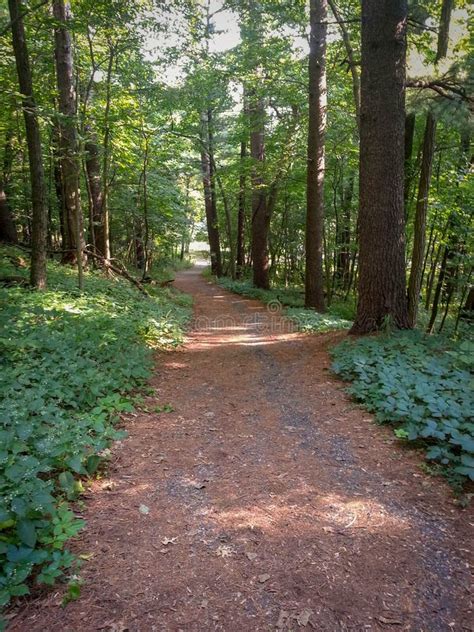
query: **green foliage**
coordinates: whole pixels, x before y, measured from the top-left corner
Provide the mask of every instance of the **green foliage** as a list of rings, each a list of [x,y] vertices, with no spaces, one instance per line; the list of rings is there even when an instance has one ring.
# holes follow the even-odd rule
[[[320,333],[336,330],[345,330],[351,328],[352,322],[341,318],[337,315],[330,312],[321,314],[313,310],[298,308],[287,308],[284,313],[288,318],[298,325],[298,329],[303,332]]]
[[[49,272],[50,288],[47,292],[36,292],[18,287],[0,288],[0,606],[4,606],[10,598],[28,593],[27,579],[34,572],[38,583],[51,584],[75,563],[73,556],[64,549],[65,543],[83,526],[70,508],[70,501],[75,499],[82,489],[81,478],[94,475],[110,441],[124,437],[124,433],[117,429],[118,413],[133,411],[133,404],[128,393],[146,382],[152,365],[152,349],[173,346],[180,342],[182,327],[189,315],[189,298],[167,291],[154,289],[153,299],[144,298],[130,285],[120,280],[109,280],[97,273],[87,274],[84,294],[77,291],[74,271],[51,264]],[[0,264],[0,271],[9,275],[8,259],[4,257]]]
[[[430,336],[414,331],[355,340],[346,340],[333,350],[333,370],[344,379],[353,382],[348,391],[372,412],[380,422],[396,424],[395,435],[402,440],[422,442],[426,447],[426,458],[442,465],[456,479],[467,477],[474,481],[474,421],[472,415],[474,408],[472,385],[472,371],[474,367],[474,344],[468,340],[456,342],[440,336]]]
[[[244,296],[250,298],[260,300],[266,304],[277,301],[281,303],[282,306],[303,307],[304,303],[304,294],[299,288],[274,288],[270,290],[265,290],[254,287],[251,281],[246,280],[238,281],[223,277],[216,280],[221,286],[230,291]]]

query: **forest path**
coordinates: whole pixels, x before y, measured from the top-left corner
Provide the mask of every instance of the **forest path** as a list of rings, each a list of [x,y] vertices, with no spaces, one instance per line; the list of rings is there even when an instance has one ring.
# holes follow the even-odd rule
[[[330,375],[327,349],[345,334],[307,335],[289,332],[289,323],[257,302],[237,297],[204,280],[198,268],[178,274],[175,286],[195,296],[195,323],[183,348],[160,356],[153,382],[156,392],[148,407],[171,402],[174,412],[128,415],[129,438],[114,448],[109,478],[94,482],[85,511],[87,526],[74,549],[92,556],[81,571],[85,581],[80,599],[61,609],[61,590],[27,603],[12,621],[10,630],[51,632],[107,630],[115,632],[211,631],[244,632],[279,630],[355,631],[404,630],[425,632],[473,630],[468,608],[468,515],[454,506],[448,488],[419,472],[419,457],[396,446],[391,430],[378,427],[344,395],[344,386]]]

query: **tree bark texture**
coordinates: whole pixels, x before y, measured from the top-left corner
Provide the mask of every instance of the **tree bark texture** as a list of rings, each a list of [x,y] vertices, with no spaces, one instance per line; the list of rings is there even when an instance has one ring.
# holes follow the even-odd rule
[[[7,129],[4,150],[4,157],[2,173],[0,175],[0,242],[15,244],[18,243],[18,235],[11,207],[9,201],[9,186],[11,178],[11,170],[13,157],[12,150],[12,129]]]
[[[14,51],[20,90],[22,97],[22,104],[25,123],[32,197],[32,243],[30,281],[32,286],[41,289],[46,288],[47,232],[47,226],[48,212],[46,200],[46,189],[41,144],[41,137],[37,109],[33,92],[32,79],[25,33],[22,16],[23,8],[21,0],[9,0],[9,8]]]
[[[408,290],[408,303],[409,323],[412,328],[416,325],[419,301],[419,297],[421,289],[426,237],[426,224],[428,205],[428,200],[434,151],[434,147],[436,128],[436,122],[434,117],[431,112],[428,112],[424,136],[420,180],[416,207],[414,233],[414,239]]]
[[[237,225],[237,249],[236,272],[236,277],[241,278],[243,270],[245,266],[245,246],[244,242],[245,232],[246,196],[246,176],[245,172],[246,146],[246,142],[242,140],[240,151],[240,164],[241,172],[239,178],[238,212]]]
[[[364,334],[380,329],[388,319],[391,325],[401,329],[409,327],[405,286],[404,155],[407,0],[362,0],[362,47],[360,169],[359,260],[359,294],[356,318],[351,333]]]
[[[249,94],[250,144],[250,152],[252,160],[252,202],[251,247],[253,267],[253,283],[257,288],[269,289],[270,285],[269,272],[268,237],[270,222],[270,215],[267,203],[267,194],[263,170],[265,159],[264,129],[265,123],[265,111],[263,99],[252,90]]]
[[[97,139],[91,134],[85,144],[86,157],[85,162],[91,205],[91,217],[92,229],[94,237],[94,247],[96,252],[106,259],[107,249],[103,218],[103,193],[102,186],[101,169]]]
[[[212,186],[211,158],[209,151],[209,139],[208,116],[208,112],[203,112],[201,116],[201,130],[200,134],[201,144],[201,167],[204,195],[206,221],[210,251],[212,273],[218,276],[222,276],[222,267],[219,232],[216,206],[215,201],[215,195],[213,195]]]
[[[326,61],[327,9],[327,0],[310,0],[310,43],[309,66],[309,115],[307,161],[306,249],[305,298],[305,306],[321,312],[324,311],[323,246],[324,196],[325,154],[325,137],[327,104]]]
[[[78,139],[75,120],[76,108],[76,96],[75,92],[72,43],[67,24],[71,18],[69,4],[61,0],[53,0],[53,12],[55,19],[58,23],[55,28],[55,52],[60,132],[61,164],[65,217],[68,227],[67,233],[68,241],[64,250],[69,252],[65,254],[64,262],[77,263],[79,272],[79,283],[82,284],[82,268],[85,247],[83,231],[83,223],[80,194],[80,167]]]

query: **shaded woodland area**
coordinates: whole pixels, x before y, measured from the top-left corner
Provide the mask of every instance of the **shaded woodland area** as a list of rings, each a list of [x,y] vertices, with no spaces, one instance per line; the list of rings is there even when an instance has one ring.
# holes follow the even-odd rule
[[[84,265],[106,265],[112,257],[141,269],[146,278],[152,259],[183,254],[205,219],[213,273],[240,278],[251,271],[255,287],[305,285],[305,305],[322,312],[333,301],[359,300],[354,332],[378,330],[388,317],[399,328],[415,327],[420,309],[426,316],[428,330],[442,329],[449,314],[456,318],[472,311],[469,196],[473,185],[467,174],[472,161],[470,124],[472,60],[468,45],[468,3],[447,1],[390,5],[365,3],[361,12],[358,2],[312,2],[309,16],[303,3],[242,2],[214,3],[73,3],[59,2],[29,6],[9,1],[10,24],[3,26],[2,117],[2,240],[32,247],[31,285],[44,287],[46,258],[57,251],[63,262]],[[240,33],[238,44],[223,51],[214,50],[221,34],[215,22],[222,11]],[[309,43],[309,75],[304,47]]]

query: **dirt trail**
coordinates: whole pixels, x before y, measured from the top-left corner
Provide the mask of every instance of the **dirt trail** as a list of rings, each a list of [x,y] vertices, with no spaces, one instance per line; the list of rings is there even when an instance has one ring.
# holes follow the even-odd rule
[[[453,505],[451,494],[444,484],[420,473],[418,456],[397,446],[390,430],[378,427],[344,395],[344,386],[329,374],[327,349],[344,334],[313,336],[288,332],[285,321],[258,303],[232,295],[205,281],[196,269],[179,274],[175,285],[195,297],[195,325],[183,349],[160,356],[152,385],[157,389],[148,406],[171,402],[174,412],[141,414],[128,417],[129,439],[116,446],[109,478],[95,482],[87,502],[87,526],[74,549],[93,555],[82,571],[85,581],[81,599],[62,610],[60,590],[26,603],[11,623],[10,630],[53,632],[106,630],[139,632],[312,630],[332,632],[343,631],[407,630],[425,632],[472,630],[472,614],[469,608],[469,515]]]

